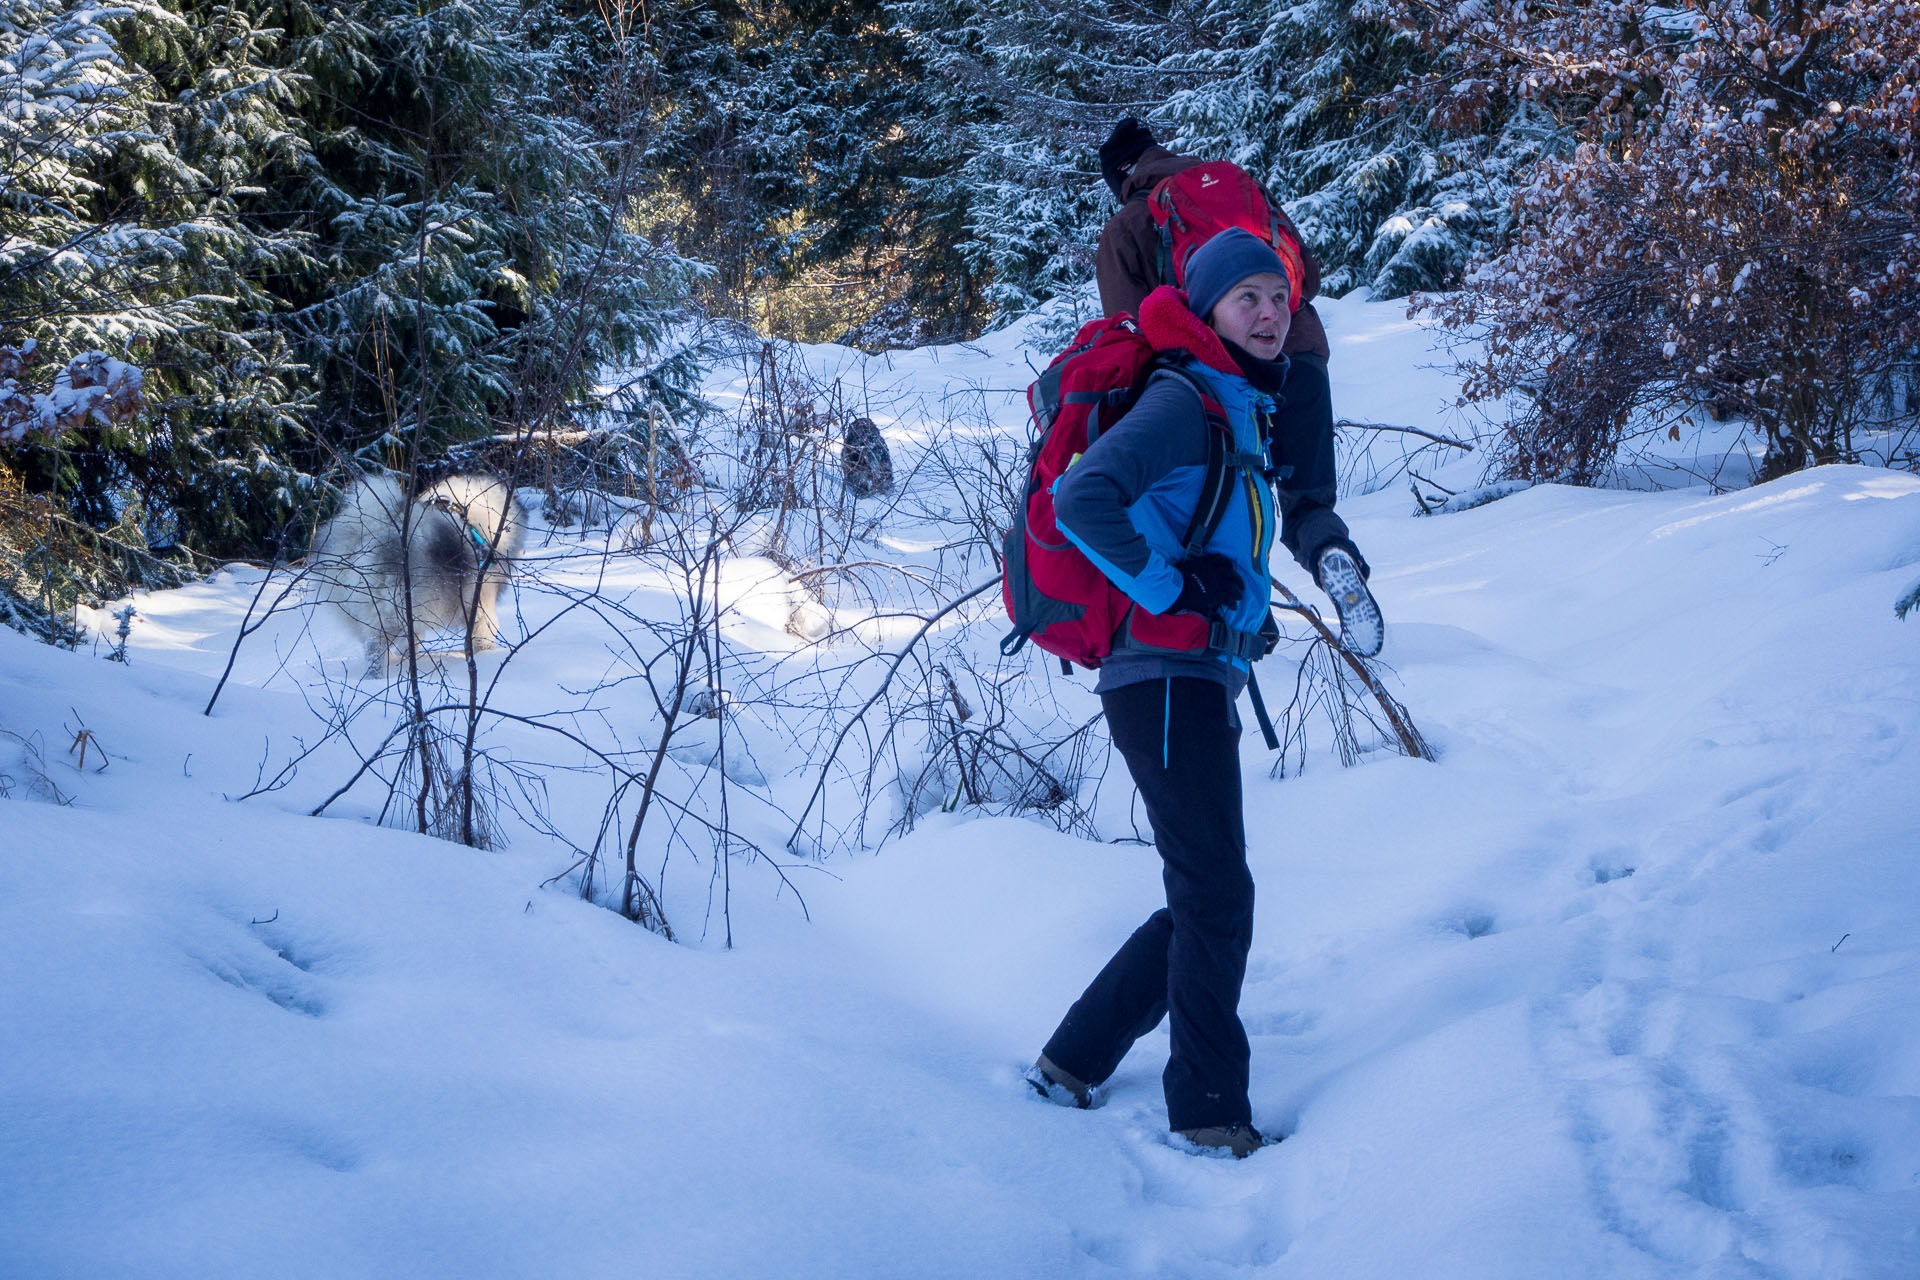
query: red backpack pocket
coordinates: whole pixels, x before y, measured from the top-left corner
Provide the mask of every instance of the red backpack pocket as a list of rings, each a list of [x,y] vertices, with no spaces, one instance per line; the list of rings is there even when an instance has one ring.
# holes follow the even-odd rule
[[[1299,310],[1306,272],[1300,249],[1259,184],[1240,166],[1227,162],[1210,162],[1187,168],[1160,181],[1150,193],[1149,208],[1160,233],[1162,280],[1184,289],[1187,263],[1192,253],[1218,233],[1238,226],[1274,246],[1286,268],[1289,280],[1290,310]]]

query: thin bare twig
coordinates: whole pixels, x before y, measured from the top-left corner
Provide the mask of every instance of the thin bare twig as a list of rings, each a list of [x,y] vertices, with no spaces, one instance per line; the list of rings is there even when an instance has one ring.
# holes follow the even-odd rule
[[[886,691],[896,673],[917,644],[930,632],[935,624],[967,602],[1000,585],[1002,579],[995,577],[981,583],[925,619],[922,625],[894,658],[879,686],[840,730],[821,765],[820,776],[787,842],[789,849],[794,849],[814,806],[824,792],[829,773],[841,746],[852,729],[879,700]]]

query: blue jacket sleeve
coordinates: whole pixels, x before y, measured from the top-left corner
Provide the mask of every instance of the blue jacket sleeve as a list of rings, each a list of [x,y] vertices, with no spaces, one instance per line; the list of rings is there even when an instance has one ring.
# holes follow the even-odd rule
[[[1063,534],[1126,595],[1151,613],[1167,612],[1183,585],[1178,570],[1150,546],[1129,518],[1128,509],[1169,473],[1182,466],[1206,465],[1205,419],[1198,395],[1186,381],[1170,376],[1154,378],[1131,410],[1104,432],[1055,484],[1055,518]]]

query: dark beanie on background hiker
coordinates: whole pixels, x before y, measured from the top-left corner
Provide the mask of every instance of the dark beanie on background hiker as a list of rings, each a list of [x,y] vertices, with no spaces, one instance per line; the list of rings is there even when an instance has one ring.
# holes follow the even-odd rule
[[[1129,116],[1119,121],[1099,150],[1099,158],[1103,177],[1117,199],[1126,176],[1126,167],[1135,163],[1143,152],[1157,143],[1149,129],[1136,118]]]
[[[1234,227],[1217,234],[1193,253],[1186,263],[1185,278],[1189,309],[1204,321],[1221,298],[1242,280],[1259,273],[1272,273],[1288,278],[1286,267],[1272,246],[1242,228]]]

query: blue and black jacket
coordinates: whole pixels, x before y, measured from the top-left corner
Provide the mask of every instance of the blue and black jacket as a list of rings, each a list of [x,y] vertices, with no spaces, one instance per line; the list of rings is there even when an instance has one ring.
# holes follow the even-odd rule
[[[1133,407],[1095,440],[1059,481],[1054,491],[1056,521],[1064,534],[1141,610],[1158,615],[1170,610],[1182,586],[1177,564],[1207,475],[1210,425],[1200,391],[1223,408],[1231,434],[1227,505],[1203,551],[1224,555],[1238,567],[1245,587],[1241,600],[1215,627],[1215,646],[1205,651],[1162,648],[1135,634],[1130,614],[1095,685],[1099,691],[1170,676],[1197,676],[1217,681],[1237,693],[1271,629],[1268,559],[1276,533],[1275,505],[1261,470],[1268,454],[1264,425],[1275,408],[1273,400],[1237,372],[1214,334],[1191,315],[1179,293],[1165,288],[1150,296],[1142,315],[1142,329],[1158,348],[1200,352],[1153,376]]]

